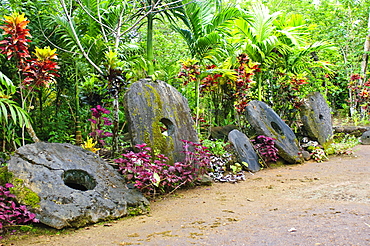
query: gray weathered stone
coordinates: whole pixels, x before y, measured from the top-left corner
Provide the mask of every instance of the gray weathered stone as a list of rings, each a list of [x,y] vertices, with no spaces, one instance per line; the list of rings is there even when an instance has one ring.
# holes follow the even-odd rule
[[[303,150],[305,151],[302,151],[302,155],[305,161],[307,161],[311,159],[311,154],[307,151]]]
[[[361,137],[361,143],[364,145],[370,145],[370,131],[367,131],[363,133]]]
[[[198,138],[196,133],[188,104],[187,99],[180,94],[175,88],[162,81],[158,81],[152,82],[146,78],[132,84],[126,93],[124,99],[124,106],[133,145],[145,143],[155,150],[169,157],[170,161],[183,161],[184,156],[183,142],[180,140],[186,140],[194,142],[198,142]],[[167,129],[163,134],[161,131],[161,126]]]
[[[211,127],[210,130],[210,134],[212,139],[218,139],[225,140],[228,138],[228,134],[233,130],[239,128],[235,125],[225,125],[227,126],[223,126]]]
[[[333,132],[332,122],[330,109],[324,97],[318,92],[316,92],[311,94],[303,100],[303,104],[300,108],[300,112],[301,118],[304,128],[307,132],[308,136],[314,140],[316,140],[323,146],[331,139]]]
[[[356,137],[361,137],[364,132],[369,131],[370,131],[370,127],[360,126],[334,126],[333,128],[335,133],[346,133],[352,135]]]
[[[232,144],[234,147],[238,157],[238,161],[247,163],[248,165],[248,170],[254,172],[258,172],[261,168],[261,167],[258,161],[258,156],[253,147],[248,137],[243,133],[235,129],[230,132],[228,136],[229,140]]]
[[[40,222],[52,227],[59,229],[66,227],[80,227],[90,223],[94,223],[103,220],[117,218],[121,217],[127,214],[127,207],[132,206],[137,207],[149,204],[146,198],[138,191],[127,187],[122,176],[110,165],[93,153],[76,146],[70,144],[48,143],[39,142],[34,144],[26,145],[18,149],[10,159],[8,165],[8,170],[12,172],[16,177],[22,179],[26,187],[37,193],[40,198],[40,207],[34,210]]]
[[[263,102],[259,101],[250,101],[246,107],[246,118],[258,135],[263,135],[274,138],[276,139],[275,144],[279,151],[279,156],[290,163],[302,163],[303,161],[298,145],[298,142],[294,133],[290,128],[269,106]]]

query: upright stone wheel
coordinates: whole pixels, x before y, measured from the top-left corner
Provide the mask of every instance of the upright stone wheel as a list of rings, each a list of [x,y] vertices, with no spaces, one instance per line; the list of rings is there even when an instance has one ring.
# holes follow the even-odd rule
[[[228,136],[229,140],[232,144],[233,145],[238,157],[238,161],[243,162],[247,164],[247,170],[251,171],[252,172],[256,172],[260,170],[261,166],[258,161],[258,156],[251,143],[248,137],[243,133],[235,129],[230,132]]]
[[[366,145],[370,145],[370,131],[367,131],[363,133],[361,137],[361,144]]]
[[[276,140],[275,144],[279,151],[278,154],[285,160],[290,163],[301,163],[304,161],[302,156],[300,152],[298,141],[294,133],[291,129],[270,107],[266,103],[259,101],[255,100],[248,103],[245,113],[247,120],[258,135],[263,135],[269,137],[275,138]]]
[[[163,154],[169,158],[171,162],[181,162],[185,158],[182,140],[190,141],[195,143],[199,141],[196,130],[194,128],[194,122],[191,115],[189,106],[186,98],[181,95],[174,87],[162,81],[152,81],[149,79],[142,79],[132,84],[124,97],[124,108],[133,145],[145,143],[149,145],[154,151]]]
[[[330,108],[322,94],[318,92],[316,92],[309,95],[303,100],[303,104],[300,108],[300,114],[304,129],[306,130],[308,135],[311,139],[316,140],[323,146],[325,147],[326,143],[330,142],[333,132],[332,122]]]

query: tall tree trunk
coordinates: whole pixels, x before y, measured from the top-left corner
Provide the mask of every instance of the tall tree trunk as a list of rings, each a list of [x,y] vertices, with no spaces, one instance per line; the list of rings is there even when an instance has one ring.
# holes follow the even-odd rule
[[[112,147],[112,156],[113,158],[118,149],[118,140],[119,122],[119,106],[118,93],[117,91],[117,96],[114,97],[113,104],[113,128]]]
[[[261,101],[262,101],[262,75],[261,73],[257,73],[257,82],[258,96],[258,100]]]
[[[36,142],[40,142],[40,141],[35,132],[31,124],[27,127],[26,128],[26,129],[28,133],[32,139],[36,144]]]
[[[154,63],[153,44],[153,28],[154,14],[151,13],[147,15],[147,51],[148,69],[148,75],[151,76],[154,74]]]
[[[80,121],[80,112],[79,93],[78,80],[79,76],[79,72],[77,63],[75,63],[76,69],[75,89],[75,102],[76,108],[75,127],[75,144],[79,146],[83,143],[81,128]]]
[[[367,35],[365,38],[364,46],[364,50],[362,58],[361,69],[361,76],[364,78],[359,80],[359,87],[363,87],[363,85],[367,78],[366,77],[366,73],[368,65],[369,54],[370,50],[370,12],[369,10],[368,23],[368,30]],[[366,113],[366,109],[362,106],[360,108],[360,116],[361,118],[365,118]]]
[[[364,79],[362,80],[365,81],[366,79],[366,73],[368,65],[368,61],[370,49],[370,12],[369,10],[368,25],[368,31],[367,35],[365,39],[364,46],[364,51],[362,59],[361,68],[361,75],[362,75]]]

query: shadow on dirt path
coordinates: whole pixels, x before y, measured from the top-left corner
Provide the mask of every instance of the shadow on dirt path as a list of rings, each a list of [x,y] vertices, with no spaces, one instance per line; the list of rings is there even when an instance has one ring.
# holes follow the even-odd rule
[[[210,187],[198,187],[191,190],[179,191],[175,195],[152,203],[150,214],[116,221],[109,226],[97,225],[78,230],[69,235],[45,236],[12,243],[13,245],[98,246],[121,245],[260,245],[286,246],[297,245],[301,246],[328,245],[370,245],[370,145],[364,145],[354,148],[356,157],[331,157],[330,161],[321,163],[309,162],[299,165],[290,165],[274,169],[263,170],[253,175],[247,173],[247,181],[235,184],[223,184],[217,183]]]

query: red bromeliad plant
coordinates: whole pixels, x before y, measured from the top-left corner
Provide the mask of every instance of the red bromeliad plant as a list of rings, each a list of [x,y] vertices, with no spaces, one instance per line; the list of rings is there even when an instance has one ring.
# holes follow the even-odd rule
[[[11,184],[6,182],[5,186],[0,186],[0,230],[2,230],[6,227],[14,225],[18,225],[27,224],[34,222],[35,223],[40,222],[36,219],[36,215],[32,213],[27,210],[26,206],[22,205],[18,205],[15,201],[15,195],[10,192],[9,188],[15,187]],[[1,240],[1,235],[0,238]]]
[[[196,60],[191,60],[183,61],[181,71],[178,76],[184,80],[184,85],[201,78],[199,89],[200,95],[203,99],[203,106],[207,105],[211,110],[206,111],[213,113],[214,124],[218,125],[223,124],[228,115],[234,115],[234,109],[239,113],[243,112],[247,104],[253,97],[251,90],[250,90],[254,85],[253,77],[256,72],[260,72],[259,64],[252,61],[246,54],[242,54],[237,57],[239,63],[235,66],[225,65],[218,67],[214,64],[203,67],[198,67]],[[222,68],[223,66],[227,69]]]
[[[368,79],[363,85],[359,92],[358,91],[358,96],[361,108],[364,109],[362,110],[368,113],[366,114],[370,114],[370,79]]]
[[[276,162],[278,158],[278,150],[275,146],[275,143],[276,139],[262,135],[260,135],[253,139],[251,140],[256,150],[260,155],[263,159],[263,160],[266,164],[270,162]]]
[[[356,110],[357,105],[361,110],[361,112],[365,112],[370,113],[370,79],[366,81],[366,82],[362,84],[362,82],[364,79],[361,75],[357,74],[352,74],[348,84],[348,86],[350,97],[349,102],[353,108],[353,110]]]
[[[105,142],[104,138],[111,137],[114,135],[109,131],[107,131],[107,127],[111,126],[112,125],[112,121],[107,117],[111,112],[105,108],[98,104],[95,108],[91,108],[92,114],[92,118],[87,120],[92,123],[92,132],[88,134],[93,137],[95,140],[99,142],[100,146],[105,146],[106,144],[106,140]]]
[[[197,60],[189,59],[185,61],[181,61],[181,70],[178,75],[178,77],[184,79],[184,85],[186,85],[190,82],[196,81],[197,80],[199,75],[200,75],[200,67],[197,63],[199,62]]]
[[[302,106],[303,102],[302,98],[304,98],[310,90],[310,86],[307,78],[305,73],[301,74],[296,74],[281,72],[276,72],[276,76],[272,79],[276,80],[274,88],[272,94],[270,95],[271,99],[271,103],[275,112],[279,112],[279,116],[292,128],[299,129],[299,108]]]
[[[182,186],[188,185],[194,182],[198,176],[204,174],[210,165],[210,153],[207,148],[199,144],[184,140],[182,140],[184,144],[184,150],[185,158],[183,162],[177,162],[173,164],[170,164],[167,157],[162,154],[152,154],[152,149],[144,143],[134,146],[139,150],[136,152],[130,151],[121,155],[124,157],[113,160],[118,164],[120,173],[124,176],[128,183],[132,183],[137,188],[147,195],[152,195],[158,193],[168,193]]]

